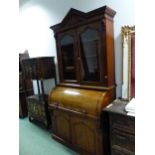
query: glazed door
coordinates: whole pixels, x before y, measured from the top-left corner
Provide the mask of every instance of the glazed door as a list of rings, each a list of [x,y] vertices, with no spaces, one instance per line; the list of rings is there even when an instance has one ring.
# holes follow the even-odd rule
[[[75,31],[72,30],[67,32],[59,34],[58,36],[57,43],[59,61],[59,65],[60,81],[63,82],[71,82],[76,83],[77,81],[77,74],[76,59],[77,55],[76,48],[76,42]]]
[[[94,83],[96,85],[102,84],[100,83],[103,82],[103,75],[105,72],[105,64],[104,66],[105,61],[103,60],[105,57],[105,52],[104,47],[102,47],[104,37],[103,36],[103,31],[101,23],[93,23],[93,24],[82,26],[78,29],[78,35],[79,51],[80,69],[81,77],[80,82],[83,83],[88,84],[92,84]],[[102,70],[100,69],[103,68]]]

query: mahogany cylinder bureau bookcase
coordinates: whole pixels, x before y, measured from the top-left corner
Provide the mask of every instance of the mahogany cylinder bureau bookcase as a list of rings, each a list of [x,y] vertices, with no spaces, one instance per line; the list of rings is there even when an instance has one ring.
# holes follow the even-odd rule
[[[36,120],[44,124],[48,129],[51,124],[51,121],[48,110],[48,94],[45,94],[44,88],[44,84],[43,80],[54,78],[55,82],[55,86],[56,84],[56,75],[55,70],[54,57],[37,57],[35,58],[31,58],[23,61],[23,66],[26,78],[30,78],[37,81],[38,94],[37,94],[27,97],[28,105],[28,113],[29,119],[30,121],[34,120],[34,121]]]
[[[106,148],[106,142],[105,140],[106,136],[102,134],[100,119],[101,112],[103,108],[115,99],[114,53],[113,26],[113,18],[116,12],[108,7],[105,6],[86,13],[73,9],[69,11],[61,23],[50,27],[53,30],[56,41],[60,82],[55,89],[52,90],[49,95],[49,106],[52,122],[52,137],[69,146],[84,155],[108,155]]]

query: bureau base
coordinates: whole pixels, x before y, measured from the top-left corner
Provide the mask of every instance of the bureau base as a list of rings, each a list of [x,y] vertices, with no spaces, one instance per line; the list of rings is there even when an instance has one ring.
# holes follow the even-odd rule
[[[103,155],[103,148],[102,137],[103,139],[102,131],[99,126],[99,120],[93,120],[89,118],[83,118],[82,116],[78,116],[74,114],[68,113],[62,111],[56,110],[52,111],[53,115],[52,114],[53,130],[52,137],[56,140],[60,142],[70,148],[80,153],[80,155]]]

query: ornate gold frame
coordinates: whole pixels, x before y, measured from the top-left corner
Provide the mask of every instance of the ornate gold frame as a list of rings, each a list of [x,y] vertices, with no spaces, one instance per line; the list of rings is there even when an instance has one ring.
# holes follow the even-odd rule
[[[131,79],[130,81],[131,75],[131,34],[135,32],[135,26],[129,27],[131,26],[123,26],[121,30],[122,36],[122,79],[123,83],[122,84],[122,99],[126,100],[130,100],[131,98]]]

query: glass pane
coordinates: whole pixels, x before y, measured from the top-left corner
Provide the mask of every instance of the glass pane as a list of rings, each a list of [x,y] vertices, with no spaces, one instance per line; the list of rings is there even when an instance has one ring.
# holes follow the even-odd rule
[[[75,80],[75,71],[74,56],[74,50],[73,41],[74,41],[72,37],[68,35],[67,35],[63,37],[61,41],[61,45],[62,59],[63,71],[64,79],[69,80]]]
[[[81,60],[82,72],[82,77],[84,81],[95,81],[95,82],[99,81],[100,77],[99,70],[99,64],[98,59],[99,61],[98,54],[98,44],[99,39],[98,32],[96,30],[88,28],[88,29],[81,34],[81,56],[82,62]]]

